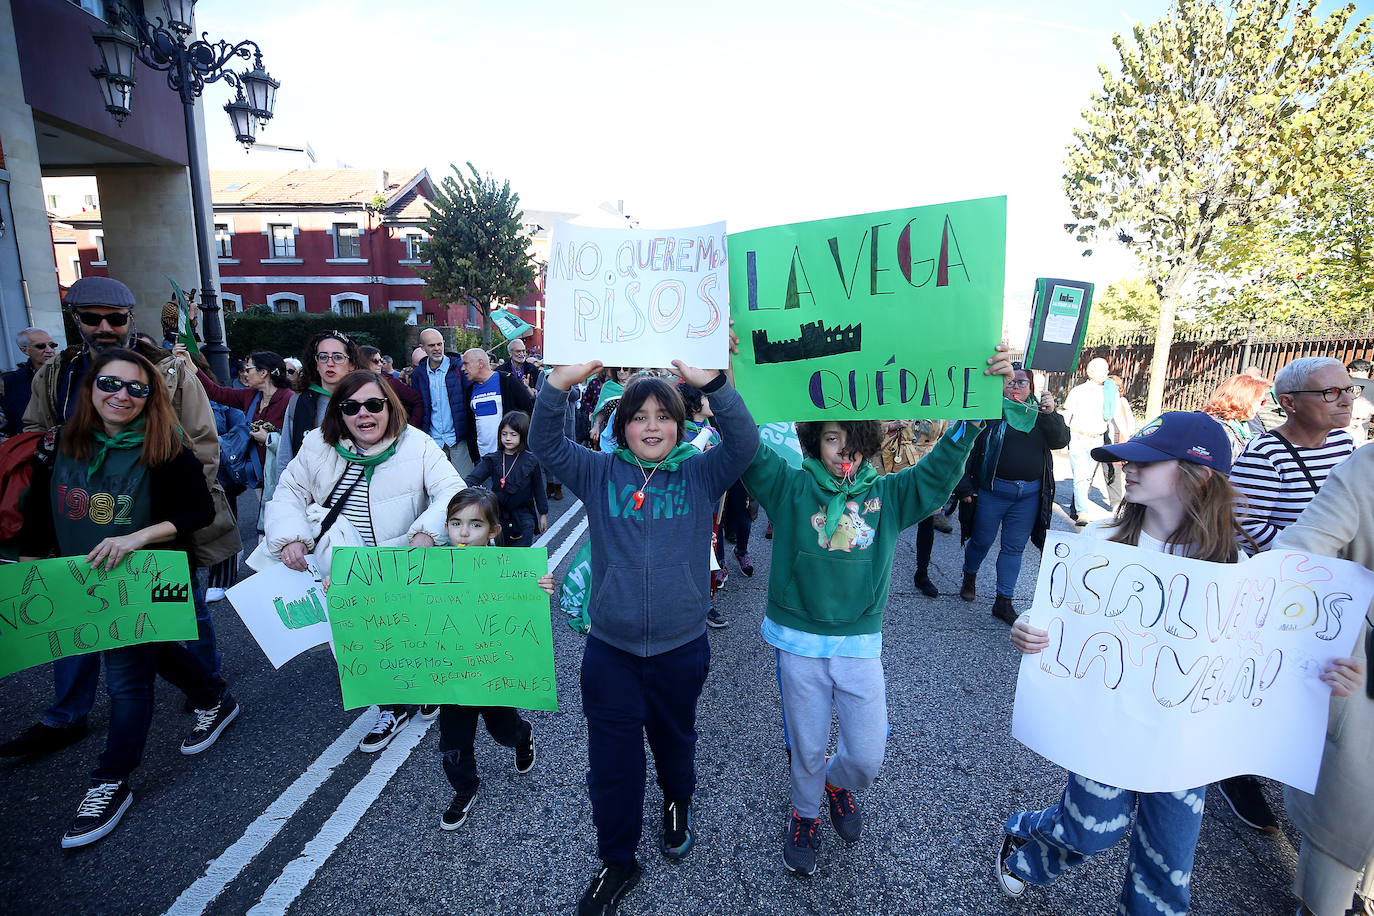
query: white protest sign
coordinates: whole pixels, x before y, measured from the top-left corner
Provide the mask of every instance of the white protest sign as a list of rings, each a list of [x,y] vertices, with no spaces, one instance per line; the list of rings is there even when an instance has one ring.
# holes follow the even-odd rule
[[[308,559],[309,572],[295,571],[282,564],[276,564],[245,579],[227,590],[226,596],[274,667],[279,668],[303,651],[331,641],[332,636],[326,613],[326,602],[314,556]]]
[[[579,363],[598,359],[611,366],[668,367],[674,358],[705,369],[724,369],[728,361],[729,305],[725,223],[666,230],[637,230],[628,228],[594,228],[560,221],[555,225],[546,288],[545,360],[557,364]]]
[[[1017,685],[1012,734],[1030,749],[1072,772],[1112,786],[1146,792],[1180,791],[1244,773],[1268,776],[1307,792],[1314,791],[1324,745],[1330,691],[1318,678],[1329,660],[1351,654],[1374,589],[1374,573],[1348,561],[1275,549],[1237,564],[1210,563],[1147,551],[1091,536],[1049,533],[1030,618],[1034,626],[1050,630],[1051,645],[1040,654],[1023,656]]]

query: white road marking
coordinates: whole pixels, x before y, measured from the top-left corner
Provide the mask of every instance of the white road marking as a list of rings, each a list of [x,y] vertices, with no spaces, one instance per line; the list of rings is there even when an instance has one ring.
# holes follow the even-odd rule
[[[368,709],[328,747],[247,829],[243,836],[207,865],[206,872],[177,898],[163,916],[199,916],[248,867],[371,728],[376,720],[375,708]],[[291,862],[249,913],[258,914],[284,913],[320,867],[348,834],[433,724],[415,722],[424,727],[408,729],[382,753],[380,759],[350,793],[297,859]],[[532,546],[546,546],[581,511],[582,503],[575,500]],[[550,571],[554,570],[588,527],[585,515],[550,559]]]
[[[410,726],[391,742],[368,772],[348,794],[312,840],[307,843],[300,856],[290,862],[275,881],[265,891],[259,902],[248,911],[249,916],[279,916],[287,910],[341,843],[348,836],[394,775],[424,737],[435,720],[423,722],[415,718]]]
[[[218,896],[262,851],[356,746],[376,721],[376,709],[368,709],[323,752],[245,831],[241,837],[208,865],[205,873],[184,891],[173,903],[164,916],[200,916]]]

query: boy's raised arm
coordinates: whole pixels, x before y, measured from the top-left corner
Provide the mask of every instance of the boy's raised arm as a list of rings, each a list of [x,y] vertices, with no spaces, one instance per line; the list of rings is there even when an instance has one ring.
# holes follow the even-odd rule
[[[543,466],[581,495],[588,491],[595,462],[594,454],[575,444],[563,434],[564,410],[567,404],[569,390],[573,385],[600,370],[600,361],[578,365],[557,367],[551,374],[537,396],[529,430],[529,447]]]

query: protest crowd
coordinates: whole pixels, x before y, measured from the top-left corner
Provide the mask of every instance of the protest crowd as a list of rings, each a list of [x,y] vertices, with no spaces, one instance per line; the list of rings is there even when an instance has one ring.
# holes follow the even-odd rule
[[[579,914],[612,914],[638,884],[649,750],[662,794],[658,850],[670,861],[689,856],[698,840],[694,808],[697,704],[710,671],[711,633],[731,626],[713,599],[731,575],[754,576],[751,551],[774,551],[760,636],[776,655],[780,715],[776,740],[787,752],[791,812],[777,839],[783,868],[802,879],[816,873],[828,829],[848,845],[885,825],[865,818],[863,794],[879,776],[889,738],[883,627],[899,534],[915,528],[917,591],[938,598],[928,565],[937,533],[961,539],[963,601],[983,603],[1021,653],[1052,655],[1058,638],[1015,601],[1030,542],[1042,551],[1056,511],[1074,521],[1078,538],[1221,565],[1279,549],[1345,559],[1374,570],[1374,448],[1369,448],[1368,362],[1302,356],[1266,379],[1255,369],[1226,380],[1196,409],[1138,418],[1106,359],[1089,360],[1062,402],[1003,345],[988,353],[984,370],[1003,386],[1000,418],[797,421],[795,456],[761,441],[747,389],[726,369],[540,363],[517,336],[500,359],[482,348],[450,353],[439,330],[425,327],[413,354],[383,354],[334,329],[313,335],[301,353],[244,352],[233,382],[223,385],[178,331],[178,311],[165,312],[161,342],[135,332],[133,293],[114,278],[87,277],[71,285],[64,304],[81,336],[60,352],[51,330],[27,328],[17,342],[28,361],[3,377],[0,518],[16,510],[22,522],[4,533],[11,561],[82,557],[95,570],[115,570],[137,550],[176,551],[186,556],[195,625],[184,640],[140,642],[53,660],[53,702],[0,746],[0,754],[39,767],[48,754],[86,739],[93,765],[61,847],[79,848],[108,838],[132,806],[159,674],[191,716],[180,753],[205,754],[245,715],[223,673],[214,618],[231,612],[225,590],[278,565],[329,581],[332,553],[356,548],[531,547],[549,527],[550,503],[581,499],[589,536],[578,561],[595,585],[579,590],[565,620],[586,638],[578,689],[586,722],[587,779],[598,858],[577,904]],[[988,887],[1021,898],[1124,840],[1129,844],[1117,913],[1185,913],[1204,804],[1225,804],[1254,831],[1278,829],[1257,776],[1237,772],[1214,784],[1138,792],[1069,771],[1061,796],[1006,816],[1001,834],[988,838]],[[1371,630],[1365,608],[1348,606],[1347,623],[1365,616],[1354,650],[1312,669],[1332,712],[1314,792],[1287,786],[1283,805],[1303,836],[1294,890],[1306,915],[1374,914],[1374,699],[1365,670]],[[474,808],[480,782],[474,750],[479,719],[523,775],[539,761],[538,716],[509,706],[383,703],[357,750],[377,753],[416,720],[438,719],[441,769],[454,793],[437,826],[458,831]],[[240,542],[236,508],[248,499],[261,506],[258,543]],[[90,716],[102,667],[110,702],[102,748]],[[995,594],[978,594],[978,571],[995,551]],[[1055,494],[1057,455],[1070,467],[1071,492]],[[764,544],[750,538],[753,519],[766,515]],[[547,573],[536,584],[548,596],[560,585]],[[1097,899],[1081,911],[1106,913],[1114,904]]]

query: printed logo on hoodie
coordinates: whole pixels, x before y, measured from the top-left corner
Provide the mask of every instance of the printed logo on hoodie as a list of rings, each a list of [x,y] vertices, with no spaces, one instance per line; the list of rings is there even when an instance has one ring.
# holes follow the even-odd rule
[[[608,495],[608,509],[611,517],[625,519],[672,518],[691,514],[687,499],[685,480],[679,480],[665,487],[650,486],[643,489],[645,497],[641,506],[636,510],[634,495],[640,489],[632,484],[622,485],[618,490],[615,482],[607,481]]]
[[[818,545],[830,551],[839,551],[848,552],[866,549],[873,544],[875,531],[866,522],[860,512],[859,503],[849,500],[845,505],[845,513],[840,519],[833,536],[827,541],[825,534],[827,512],[825,506],[820,506],[817,513],[812,515],[810,520],[813,528],[818,533]]]

